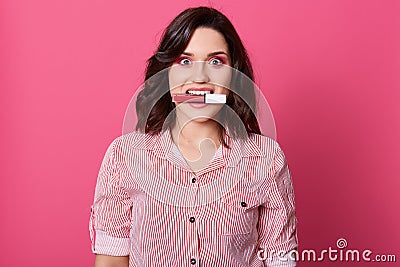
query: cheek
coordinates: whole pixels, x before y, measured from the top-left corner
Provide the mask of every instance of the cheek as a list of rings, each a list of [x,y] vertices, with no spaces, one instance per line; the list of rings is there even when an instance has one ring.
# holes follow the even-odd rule
[[[220,86],[216,86],[218,87],[215,87],[215,93],[219,94],[223,94],[228,95],[229,93],[229,88],[224,87]]]
[[[173,67],[171,67],[168,73],[168,81],[171,94],[172,93],[177,92],[178,88],[179,88],[178,83],[176,77],[176,72]]]
[[[210,71],[209,76],[211,85],[212,84],[219,85],[220,87],[224,87],[229,89],[231,85],[231,80],[232,76],[231,72],[231,68],[226,67],[222,67],[222,68]]]
[[[170,88],[170,92],[171,96],[172,94],[176,94],[180,93],[181,89],[180,91],[180,87],[176,87],[174,88]]]
[[[174,65],[170,67],[168,74],[169,87],[171,91],[172,90],[178,89],[180,88],[190,80],[191,70],[190,68],[185,68],[181,66],[178,66]]]
[[[169,75],[169,88],[171,95],[174,94],[184,93],[181,91],[183,90],[182,88],[184,84],[183,84],[180,82],[178,83],[173,76]]]

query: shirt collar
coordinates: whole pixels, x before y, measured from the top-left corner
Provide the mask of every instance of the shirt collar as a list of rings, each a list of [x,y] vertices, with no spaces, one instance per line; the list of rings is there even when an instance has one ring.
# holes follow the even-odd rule
[[[230,148],[222,147],[221,159],[215,158],[215,161],[230,167],[233,167],[237,165],[243,157],[265,157],[265,155],[261,149],[256,143],[251,135],[245,140],[237,138],[233,138],[226,134],[225,137],[225,141]],[[183,163],[181,162],[177,162],[177,158],[175,154],[172,150],[173,142],[169,128],[155,136],[153,140],[150,141],[146,147],[147,150],[153,151],[154,154],[160,157],[168,159],[176,163]]]

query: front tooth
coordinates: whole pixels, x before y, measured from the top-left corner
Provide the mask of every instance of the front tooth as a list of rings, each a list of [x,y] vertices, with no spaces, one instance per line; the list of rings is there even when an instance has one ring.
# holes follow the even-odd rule
[[[209,94],[212,92],[210,91],[200,91],[194,90],[190,90],[189,89],[188,94],[201,95]]]

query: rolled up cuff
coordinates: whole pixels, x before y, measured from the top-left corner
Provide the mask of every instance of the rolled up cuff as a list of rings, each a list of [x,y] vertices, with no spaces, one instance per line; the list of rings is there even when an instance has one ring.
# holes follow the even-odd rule
[[[98,254],[113,256],[128,256],[130,253],[130,238],[119,238],[111,236],[100,230],[95,230],[95,237],[93,241],[92,249],[93,253]]]

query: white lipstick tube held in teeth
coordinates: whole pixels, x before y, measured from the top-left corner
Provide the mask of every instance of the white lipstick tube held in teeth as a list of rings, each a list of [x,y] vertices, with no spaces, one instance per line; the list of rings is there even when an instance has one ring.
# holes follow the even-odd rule
[[[224,94],[208,94],[202,95],[182,94],[174,94],[172,97],[172,101],[175,102],[199,103],[216,104],[222,104],[226,103],[226,95]]]

